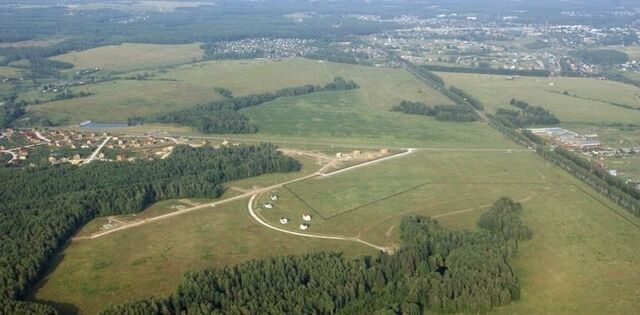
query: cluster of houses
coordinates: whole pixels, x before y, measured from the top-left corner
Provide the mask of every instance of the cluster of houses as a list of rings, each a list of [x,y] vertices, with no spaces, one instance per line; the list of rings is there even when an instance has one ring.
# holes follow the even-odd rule
[[[590,158],[599,158],[593,160],[596,165],[602,169],[607,171],[611,176],[619,176],[623,173],[616,169],[608,167],[605,163],[605,157],[620,157],[622,158],[633,157],[640,154],[640,147],[616,148],[605,147],[603,143],[598,140],[598,134],[579,134],[575,132],[561,128],[555,127],[551,128],[532,128],[527,130],[558,146],[580,152],[584,155]],[[628,183],[635,186],[640,190],[640,180],[635,180],[629,177]]]
[[[104,145],[95,155],[93,159],[111,161],[132,161],[135,157],[127,157],[127,152],[145,152],[149,151],[149,159],[156,157],[164,159],[169,156],[174,148],[174,144],[183,143],[182,139],[156,135],[149,135],[141,137],[129,137],[113,136],[106,132],[91,132],[61,129],[22,129],[16,130],[8,128],[0,132],[0,138],[5,138],[0,144],[0,152],[4,154],[11,154],[12,158],[8,163],[16,165],[29,158],[31,150],[37,147],[46,146],[50,148],[47,159],[51,164],[69,163],[77,165],[85,163],[87,156],[87,150],[97,150],[104,141]],[[105,154],[103,149],[118,150],[118,153]],[[195,146],[206,145],[207,141],[191,145]]]
[[[310,225],[310,221],[312,220],[312,216],[309,214],[303,214],[302,217],[303,223],[299,224],[299,229],[304,231],[308,229]],[[277,201],[279,198],[277,192],[272,192],[270,198],[271,202],[267,202],[263,204],[266,209],[272,209],[274,206],[273,202]],[[284,225],[289,223],[290,219],[287,217],[281,217],[279,221],[280,221],[280,223]]]
[[[237,56],[258,57],[275,59],[283,58],[302,57],[317,52],[318,48],[314,44],[315,40],[299,39],[288,39],[282,38],[278,39],[262,38],[255,38],[233,41],[226,41],[216,43],[211,54],[222,57]]]

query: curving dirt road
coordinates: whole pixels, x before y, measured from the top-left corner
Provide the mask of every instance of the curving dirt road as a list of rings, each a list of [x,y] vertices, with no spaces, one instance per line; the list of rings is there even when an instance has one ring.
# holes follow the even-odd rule
[[[162,220],[186,213],[223,204],[253,196],[263,192],[271,191],[282,186],[315,177],[322,176],[328,176],[358,168],[363,166],[381,162],[387,160],[400,157],[415,152],[415,149],[409,149],[408,151],[383,158],[352,166],[330,173],[320,173],[318,172],[277,184],[252,191],[222,200],[210,203],[200,205],[155,217],[133,222],[105,231],[82,237],[76,237],[71,239],[74,240],[94,239],[99,237],[145,224]],[[382,248],[361,240],[357,240],[353,240],[377,248]]]
[[[334,235],[330,235],[316,234],[297,232],[284,229],[273,226],[269,224],[265,221],[254,211],[253,206],[255,199],[259,194],[253,194],[250,199],[247,207],[250,214],[255,221],[264,226],[271,229],[287,234],[311,238],[336,240],[353,241],[361,243],[374,248],[384,252],[388,252],[392,249],[386,247],[378,246],[355,237],[349,237]]]

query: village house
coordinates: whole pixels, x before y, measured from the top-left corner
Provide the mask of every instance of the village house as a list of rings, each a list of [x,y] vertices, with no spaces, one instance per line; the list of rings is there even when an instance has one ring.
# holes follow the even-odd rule
[[[312,217],[311,215],[307,214],[303,214],[302,217],[303,220],[309,222],[307,221],[311,221]]]
[[[283,224],[287,224],[289,221],[289,219],[285,217],[281,217],[283,218],[280,218],[280,223]]]
[[[269,209],[273,208],[273,204],[271,203],[265,203],[264,206],[265,208]]]
[[[308,224],[300,224],[299,229],[305,231],[303,230],[307,230],[309,226]]]
[[[270,199],[273,201],[277,201],[279,198],[279,196],[277,194],[273,193],[272,194]]]

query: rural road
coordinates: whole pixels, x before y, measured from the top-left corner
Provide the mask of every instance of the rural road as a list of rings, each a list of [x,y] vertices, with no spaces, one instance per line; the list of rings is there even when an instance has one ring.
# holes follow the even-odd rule
[[[107,136],[105,139],[99,146],[90,156],[88,159],[86,159],[84,164],[87,164],[94,160],[95,158],[111,138],[111,136]]]
[[[134,222],[105,231],[82,237],[76,237],[71,240],[76,240],[93,239],[117,232],[149,223],[166,219],[186,213],[198,210],[232,202],[246,198],[281,187],[285,185],[315,177],[324,176],[324,177],[355,169],[365,165],[369,165],[394,158],[398,158],[416,151],[413,149],[409,149],[408,151],[376,160],[352,166],[330,173],[321,173],[317,172],[277,184],[262,188],[239,195],[222,200],[210,203],[200,205],[170,213]],[[375,247],[372,243],[368,245]],[[359,242],[365,243],[363,240]]]

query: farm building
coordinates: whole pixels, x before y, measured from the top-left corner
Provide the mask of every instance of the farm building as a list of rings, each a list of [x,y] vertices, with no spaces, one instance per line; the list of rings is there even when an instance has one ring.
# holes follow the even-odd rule
[[[301,224],[299,227],[300,230],[307,230],[309,226],[308,224]]]
[[[311,215],[307,214],[303,214],[302,218],[303,218],[304,221],[311,221],[312,218]]]
[[[283,218],[280,218],[280,223],[283,224],[287,224],[289,221],[289,219],[285,217],[281,217]]]
[[[582,151],[590,151],[602,148],[603,144],[598,139],[598,134],[592,134],[582,135],[562,128],[554,127],[552,128],[535,128],[527,129],[532,133],[552,142],[557,145],[567,148]]]
[[[264,206],[265,208],[269,209],[273,208],[273,204],[271,203],[265,203]]]
[[[272,193],[271,198],[272,201],[276,201],[280,198],[279,197],[276,193]]]

